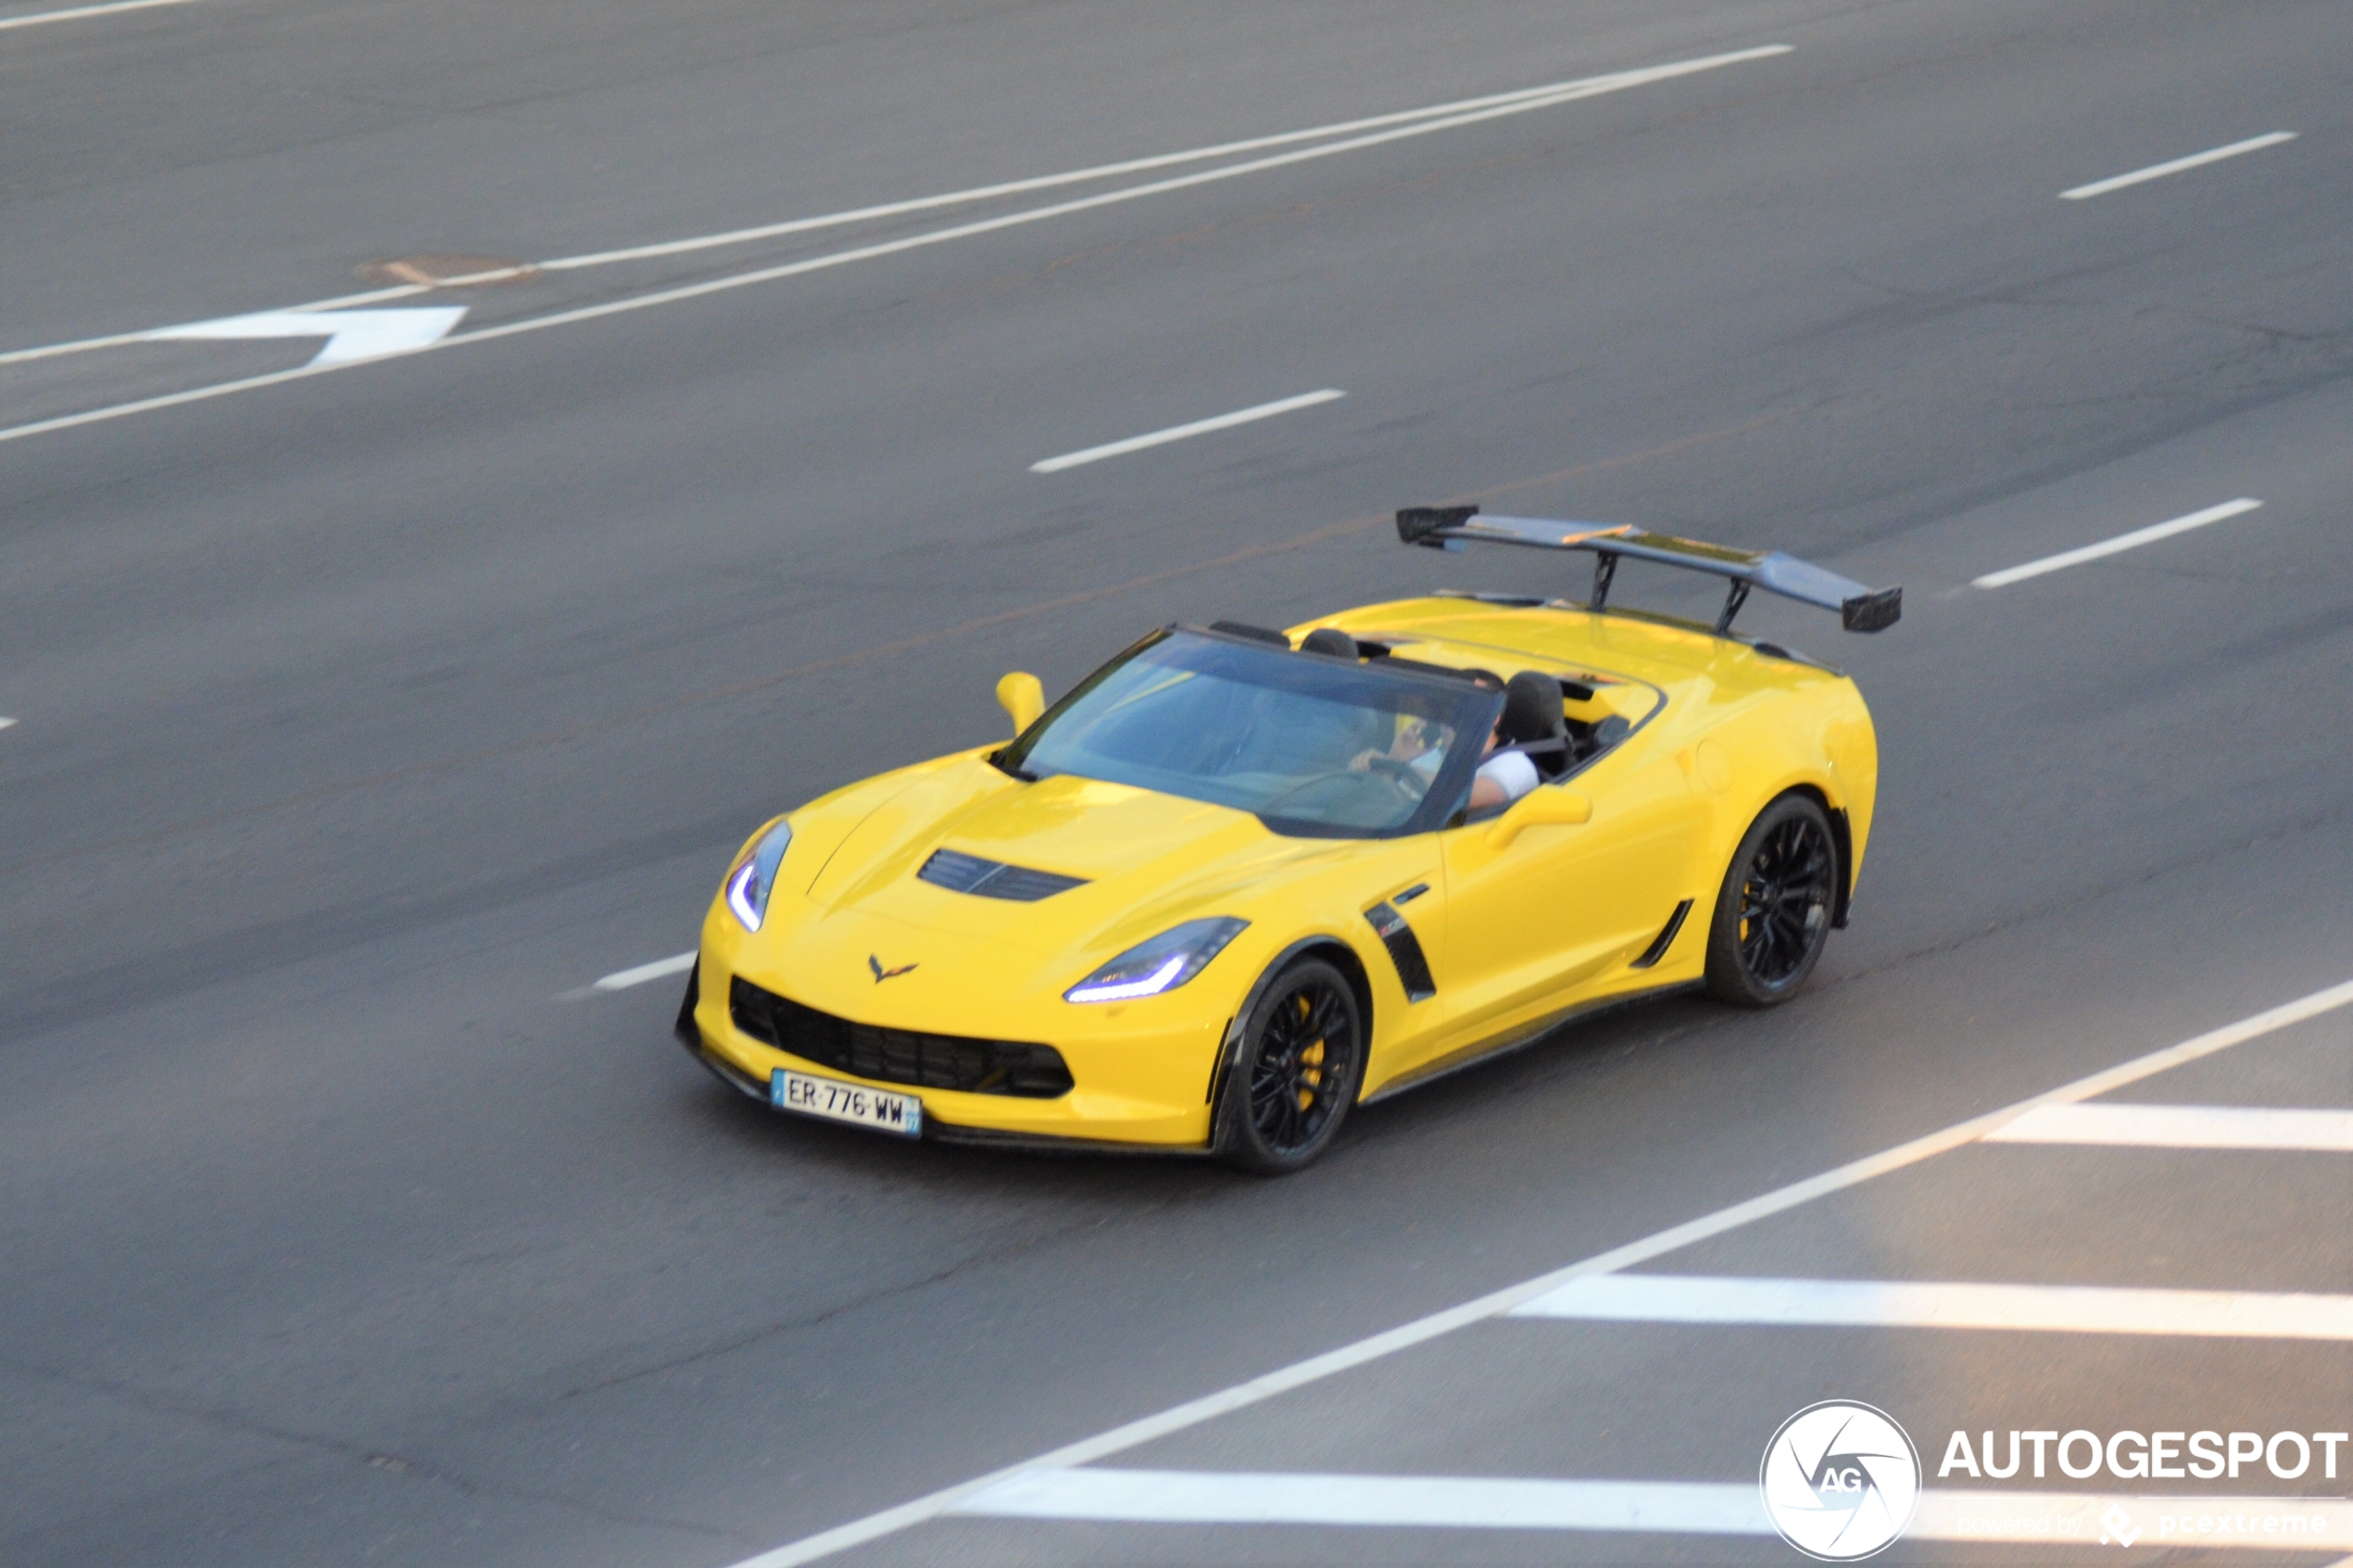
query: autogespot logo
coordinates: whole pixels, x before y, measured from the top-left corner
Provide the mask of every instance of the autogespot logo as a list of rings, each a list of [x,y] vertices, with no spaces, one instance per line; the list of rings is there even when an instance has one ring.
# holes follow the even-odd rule
[[[1768,1444],[1760,1470],[1760,1488],[1766,1512],[1782,1537],[1799,1551],[1823,1562],[1849,1562],[1870,1556],[1894,1541],[1910,1523],[1919,1497],[1921,1465],[1910,1438],[1890,1416],[1871,1406],[1832,1399],[1809,1406],[1785,1421]]]

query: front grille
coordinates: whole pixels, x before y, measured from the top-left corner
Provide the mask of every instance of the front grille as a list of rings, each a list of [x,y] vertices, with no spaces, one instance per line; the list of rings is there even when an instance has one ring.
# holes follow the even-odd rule
[[[867,1079],[927,1087],[1037,1098],[1054,1098],[1071,1090],[1074,1082],[1059,1052],[1050,1046],[931,1034],[862,1024],[812,1009],[736,977],[730,985],[730,1017],[742,1033],[791,1055]]]
[[[1013,901],[1033,902],[1086,884],[1086,880],[1008,864],[943,848],[936,850],[918,872],[918,879],[953,891]]]

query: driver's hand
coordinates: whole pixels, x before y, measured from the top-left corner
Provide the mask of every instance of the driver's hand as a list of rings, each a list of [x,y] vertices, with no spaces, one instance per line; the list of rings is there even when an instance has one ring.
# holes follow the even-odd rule
[[[1383,754],[1374,749],[1367,748],[1355,756],[1349,764],[1350,770],[1361,771],[1368,771],[1372,759]]]

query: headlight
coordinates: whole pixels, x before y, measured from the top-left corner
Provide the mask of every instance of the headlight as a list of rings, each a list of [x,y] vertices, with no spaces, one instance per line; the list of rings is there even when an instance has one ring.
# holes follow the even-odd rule
[[[780,822],[761,834],[724,880],[723,890],[725,904],[747,931],[757,932],[761,925],[780,860],[792,839],[789,822]]]
[[[1228,916],[1188,922],[1117,956],[1064,994],[1066,1000],[1076,1003],[1108,1002],[1154,996],[1183,985],[1199,972],[1248,925],[1248,922]]]

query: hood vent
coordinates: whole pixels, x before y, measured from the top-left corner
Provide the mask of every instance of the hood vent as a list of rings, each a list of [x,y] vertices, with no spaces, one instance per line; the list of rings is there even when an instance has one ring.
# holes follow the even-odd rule
[[[953,891],[1011,901],[1033,902],[1084,884],[1088,880],[1014,866],[943,848],[936,850],[918,872],[918,879]]]

